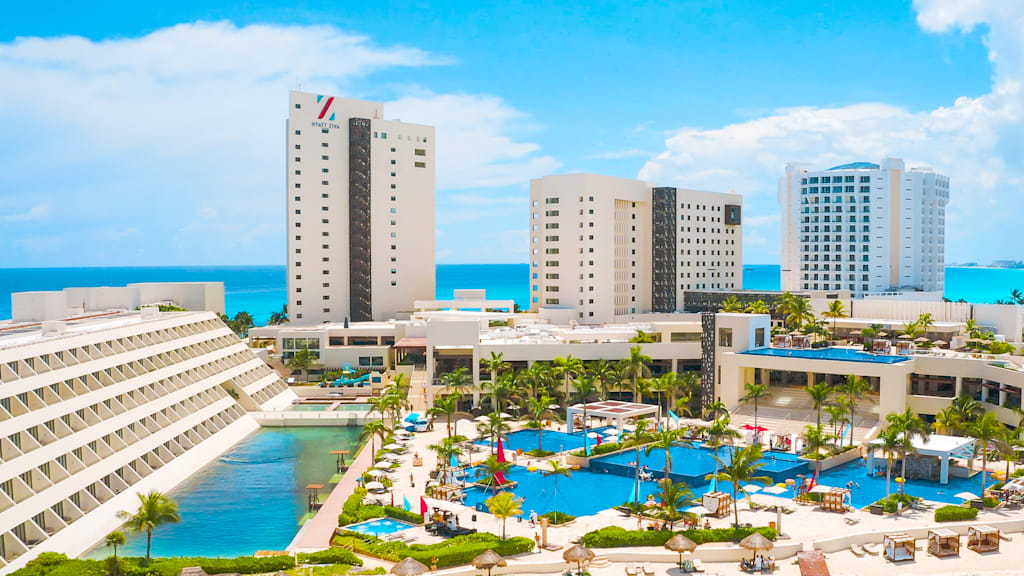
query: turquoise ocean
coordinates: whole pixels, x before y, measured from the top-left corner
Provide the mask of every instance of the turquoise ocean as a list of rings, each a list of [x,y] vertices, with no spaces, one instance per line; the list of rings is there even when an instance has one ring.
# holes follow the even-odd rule
[[[286,299],[286,266],[206,266],[200,267],[14,268],[0,269],[0,319],[11,318],[9,293],[21,291],[56,290],[71,286],[118,286],[133,282],[164,281],[224,281],[227,314],[232,315],[242,310],[249,312],[259,324],[265,323],[273,312],[280,310]],[[529,293],[528,264],[437,265],[436,298],[450,298],[455,288],[485,288],[490,298],[512,299],[523,308],[528,307]],[[962,298],[970,302],[989,303],[1008,296],[1014,288],[1024,290],[1024,269],[1001,269],[970,267],[947,267],[946,296],[954,300]],[[744,265],[743,288],[753,290],[779,290],[779,265]]]

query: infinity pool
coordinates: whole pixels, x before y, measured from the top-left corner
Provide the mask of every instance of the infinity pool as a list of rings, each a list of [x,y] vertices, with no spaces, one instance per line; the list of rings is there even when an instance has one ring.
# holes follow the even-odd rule
[[[891,364],[904,362],[910,359],[906,356],[878,355],[849,348],[792,349],[774,348],[761,348],[741,352],[741,354],[754,355],[788,357],[808,359],[862,362]]]
[[[388,518],[381,518],[343,527],[342,529],[358,532],[364,534],[380,537],[380,536],[390,534],[411,528],[414,525]]]
[[[274,428],[266,427],[255,432],[226,453],[197,472],[168,493],[178,504],[181,522],[160,527],[154,531],[153,556],[212,556],[231,557],[252,554],[258,550],[284,550],[298,531],[298,521],[307,511],[305,486],[310,483],[326,483],[336,471],[336,460],[329,452],[336,449],[355,449],[360,427],[310,427]],[[130,535],[118,552],[127,556],[145,555],[146,537]],[[91,557],[106,557],[111,552],[101,545],[87,555]]]

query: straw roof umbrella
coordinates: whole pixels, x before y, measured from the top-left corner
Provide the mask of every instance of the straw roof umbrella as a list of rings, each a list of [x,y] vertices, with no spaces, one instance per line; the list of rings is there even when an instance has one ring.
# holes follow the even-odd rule
[[[677,534],[671,538],[665,543],[664,547],[668,550],[677,552],[679,555],[679,565],[681,569],[683,563],[682,556],[684,552],[690,552],[694,551],[696,547],[696,543],[682,534]]]
[[[897,337],[900,339],[906,340],[913,339],[913,336],[910,334],[903,334]]]
[[[923,336],[922,336],[914,339],[914,342],[922,343],[925,342],[929,342],[929,339]]]
[[[596,556],[591,550],[580,545],[574,545],[563,553],[563,559],[567,562],[571,563],[574,562],[578,564],[578,572],[582,575],[582,564],[591,560]]]
[[[488,550],[473,559],[472,564],[476,569],[483,570],[487,570],[488,576],[490,576],[491,572],[494,567],[503,567],[507,565],[507,562],[498,554],[492,550]]]
[[[425,573],[430,570],[427,566],[411,557],[406,557],[391,568],[390,573],[399,576],[417,576]]]
[[[755,553],[760,550],[768,551],[773,548],[773,543],[762,534],[759,532],[755,532],[740,541],[740,546],[747,549],[754,551]]]

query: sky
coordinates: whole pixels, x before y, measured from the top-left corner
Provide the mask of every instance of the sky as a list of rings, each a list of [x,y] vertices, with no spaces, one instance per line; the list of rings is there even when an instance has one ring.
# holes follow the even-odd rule
[[[900,156],[911,166],[930,166],[951,178],[946,224],[946,262],[1024,259],[1019,230],[1024,201],[1024,3],[1001,0],[868,0],[830,3],[741,1],[650,2],[344,2],[242,2],[221,4],[184,0],[175,2],[19,3],[4,7],[0,38],[0,267],[268,264],[285,263],[285,121],[289,89],[382,101],[386,117],[437,126],[437,257],[439,263],[514,263],[528,260],[528,180],[546,175],[585,171],[647,180],[661,185],[744,194],[744,261],[749,264],[778,263],[779,215],[775,185],[787,162],[798,161],[821,167]]]

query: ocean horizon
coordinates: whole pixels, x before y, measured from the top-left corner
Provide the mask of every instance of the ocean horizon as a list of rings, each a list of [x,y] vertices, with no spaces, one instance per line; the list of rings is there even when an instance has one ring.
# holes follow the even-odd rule
[[[259,325],[266,323],[272,313],[280,310],[286,301],[286,265],[267,265],[263,266],[197,266],[129,267],[33,268],[0,268],[0,319],[11,318],[11,292],[59,290],[67,287],[120,286],[133,282],[190,281],[219,281],[225,283],[225,305],[227,314],[231,316],[243,310],[251,314]],[[485,289],[489,298],[514,300],[522,309],[529,306],[529,264],[439,264],[436,268],[436,299],[452,298],[455,288]],[[954,300],[963,299],[975,303],[991,303],[1007,297],[1014,288],[1024,290],[1024,269],[1012,269],[950,266],[946,268],[946,297]],[[746,290],[780,290],[780,265],[745,264],[742,287]]]

